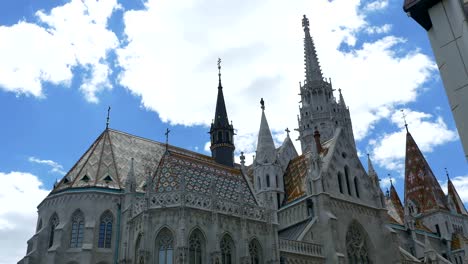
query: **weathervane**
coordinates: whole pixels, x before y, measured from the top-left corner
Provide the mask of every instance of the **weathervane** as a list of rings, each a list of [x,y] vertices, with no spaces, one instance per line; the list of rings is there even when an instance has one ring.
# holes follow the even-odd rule
[[[109,105],[108,109],[107,114],[106,129],[108,129],[109,126],[110,114],[111,107]]]
[[[402,114],[405,126],[407,133],[409,133],[408,126],[406,119],[407,115],[405,114],[403,109],[399,110],[403,113]]]

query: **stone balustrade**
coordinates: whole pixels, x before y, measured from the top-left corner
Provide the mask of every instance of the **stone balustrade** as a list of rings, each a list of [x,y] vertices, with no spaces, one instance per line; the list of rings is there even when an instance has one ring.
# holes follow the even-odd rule
[[[296,241],[284,239],[282,239],[280,237],[279,241],[280,251],[291,253],[304,255],[308,256],[323,257],[322,251],[323,247],[322,245],[314,243],[300,241]]]

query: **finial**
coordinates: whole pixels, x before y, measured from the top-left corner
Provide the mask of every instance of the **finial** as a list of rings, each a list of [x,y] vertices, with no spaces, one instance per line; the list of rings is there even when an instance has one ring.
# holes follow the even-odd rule
[[[450,178],[447,168],[444,168],[446,173],[447,179],[447,181],[450,181]]]
[[[165,133],[166,139],[166,150],[168,149],[168,145],[169,133],[172,131],[167,128]]]
[[[242,166],[245,166],[245,159],[244,152],[241,152],[240,159],[241,162],[240,162]]]
[[[265,110],[265,104],[263,99],[262,97],[260,101],[261,107],[262,108],[260,109]]]
[[[393,182],[390,174],[389,172],[388,177],[390,178],[390,182],[392,188],[393,186]]]
[[[367,152],[367,157],[370,158],[370,154],[368,153]]]
[[[217,62],[218,68],[218,72],[219,82],[219,86],[218,88],[222,87],[221,82],[221,60],[219,57]]]
[[[111,107],[109,105],[108,109],[107,114],[106,129],[108,129],[109,126],[110,114]]]
[[[302,21],[302,25],[306,31],[306,28],[308,31],[309,27],[309,21],[305,14],[304,13]]]
[[[407,121],[406,123],[406,116],[403,109],[399,110],[403,113],[402,114],[405,126],[407,133],[409,133]]]
[[[290,130],[287,128],[286,127],[285,132],[286,132],[288,137],[289,137]]]
[[[388,188],[387,188],[386,192],[386,196],[389,197],[390,196],[390,192]]]

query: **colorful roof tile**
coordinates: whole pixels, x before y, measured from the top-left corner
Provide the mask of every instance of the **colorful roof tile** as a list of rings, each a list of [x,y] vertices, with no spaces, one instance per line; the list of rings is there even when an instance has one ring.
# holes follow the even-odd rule
[[[222,199],[237,202],[247,203],[253,205],[257,205],[255,198],[247,182],[247,180],[242,174],[240,169],[225,166],[218,164],[213,161],[209,161],[179,153],[168,151],[162,159],[153,179],[154,184],[153,189],[156,192],[161,193],[177,191],[193,192],[210,196],[215,195],[218,199]]]
[[[458,214],[468,215],[467,211],[462,201],[455,188],[455,187],[450,179],[448,181],[448,193],[447,198],[449,203],[453,204],[454,209],[455,209]]]
[[[417,213],[422,213],[433,210],[442,209],[447,210],[446,199],[444,194],[438,182],[431,169],[416,143],[410,133],[408,131],[406,139],[405,175],[405,206],[407,206],[410,200],[416,207]]]
[[[386,207],[388,211],[389,216],[393,219],[398,223],[400,224],[404,224],[404,210],[400,199],[397,192],[393,185],[391,185],[390,190],[389,196],[386,199]]]
[[[284,178],[284,184],[286,197],[285,202],[288,203],[301,197],[305,194],[305,180],[308,169],[308,164],[307,159],[305,154],[303,154],[290,161],[285,173]]]

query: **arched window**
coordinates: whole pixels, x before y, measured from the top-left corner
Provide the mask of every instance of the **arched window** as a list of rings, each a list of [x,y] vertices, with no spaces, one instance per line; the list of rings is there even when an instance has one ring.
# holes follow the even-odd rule
[[[230,142],[229,132],[226,131],[225,134],[225,138],[227,142]]]
[[[98,248],[111,248],[112,235],[113,223],[113,216],[110,211],[106,211],[100,218],[99,231]]]
[[[259,177],[257,178],[258,186],[259,191],[261,188],[261,178]]]
[[[71,223],[72,223],[70,245],[71,248],[78,248],[82,246],[84,231],[84,216],[82,212],[78,209],[72,214],[72,218]]]
[[[357,197],[360,198],[359,191],[358,178],[356,177],[354,178],[354,182],[355,192]]]
[[[233,258],[234,260],[235,252],[234,247],[234,243],[232,239],[228,234],[224,235],[220,243],[221,255],[221,263],[224,264],[230,264],[234,263]]]
[[[49,248],[53,246],[54,242],[54,240],[55,230],[59,223],[59,219],[56,213],[54,213],[50,219],[49,224],[49,244],[48,246]]]
[[[350,264],[362,264],[360,263],[366,264],[371,263],[369,256],[369,252],[368,249],[366,236],[361,226],[358,223],[354,222],[349,226],[346,236],[346,244],[348,260]]]
[[[270,187],[270,177],[267,173],[266,178],[266,183],[267,187]]]
[[[175,261],[173,261],[174,256],[173,254],[174,246],[174,242],[172,233],[169,229],[165,228],[159,232],[159,233],[156,238],[156,250],[157,254],[158,264],[171,264]]]
[[[338,172],[337,177],[338,177],[338,181],[339,189],[340,193],[343,193],[342,179],[342,175],[341,172]]]
[[[345,171],[345,177],[348,193],[350,195],[352,195],[350,186],[349,177],[349,170],[347,166],[346,165],[344,169]]]
[[[192,264],[200,264],[205,262],[203,260],[204,256],[205,243],[203,235],[200,230],[196,229],[198,230],[193,231],[189,239],[189,263]]]
[[[257,239],[252,239],[249,244],[249,251],[250,263],[254,264],[258,264],[262,263],[262,252],[260,244]]]
[[[222,142],[222,131],[218,131],[218,137],[217,142]]]

